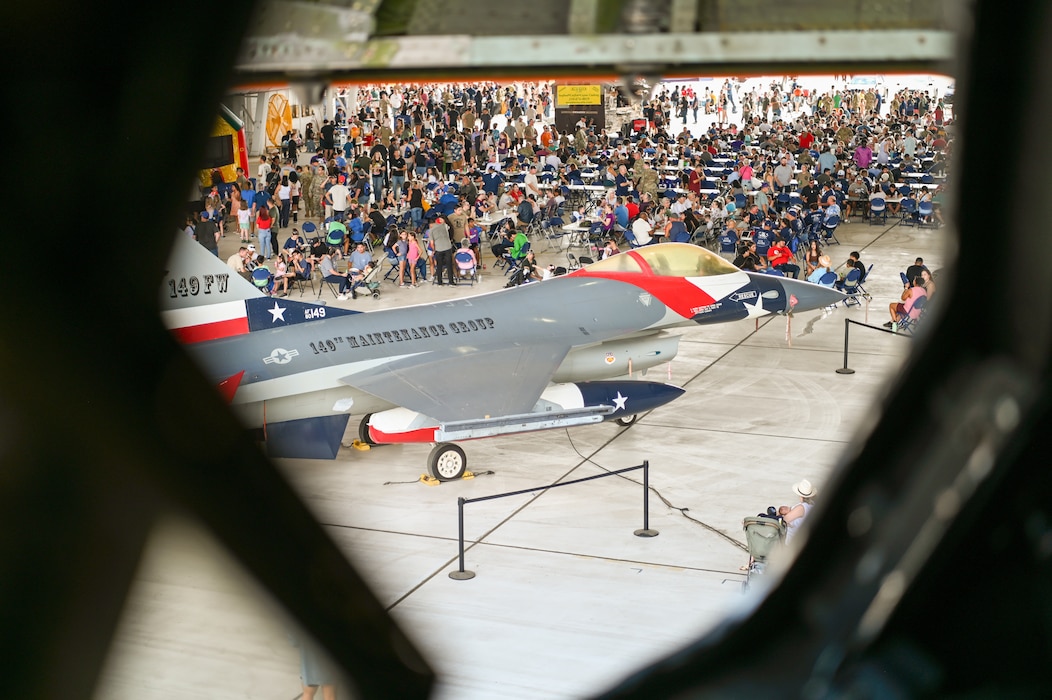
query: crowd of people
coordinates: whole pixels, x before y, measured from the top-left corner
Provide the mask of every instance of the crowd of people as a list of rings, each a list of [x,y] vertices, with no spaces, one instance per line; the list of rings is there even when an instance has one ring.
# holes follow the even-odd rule
[[[599,222],[592,236],[599,256],[618,251],[617,244],[642,245],[670,240],[713,243],[743,269],[770,270],[810,280],[821,266],[822,225],[869,214],[869,200],[884,194],[893,215],[902,207],[916,211],[906,200],[932,203],[932,222],[940,221],[938,184],[929,181],[900,197],[897,188],[909,173],[943,174],[954,147],[942,104],[920,91],[905,91],[886,99],[877,89],[810,92],[783,81],[762,93],[740,90],[728,79],[718,89],[699,94],[689,87],[662,88],[639,108],[642,121],[614,133],[583,119],[561,131],[554,122],[553,84],[376,85],[360,89],[356,113],[338,113],[302,134],[287,133],[280,152],[261,156],[253,174],[239,171],[234,183],[216,183],[205,195],[200,215],[188,221],[185,230],[218,255],[218,238],[233,232],[243,244],[254,243],[263,265],[286,270],[295,267],[281,238],[302,219],[316,225],[317,237],[328,241],[332,227],[342,226],[346,234],[329,259],[348,257],[348,242],[370,229],[366,244],[381,244],[400,261],[399,282],[408,287],[419,283],[418,260],[427,259],[427,272],[435,274],[437,259],[449,280],[446,252],[464,242],[479,261],[481,242],[498,233],[495,218],[509,226],[512,240],[532,223],[557,217]],[[686,121],[700,109],[708,113],[741,110],[742,125],[717,118],[708,129],[691,131]],[[441,216],[451,245],[434,238],[436,218]],[[408,250],[400,252],[403,232]],[[398,235],[384,235],[394,225]],[[307,260],[321,266],[321,256]]]

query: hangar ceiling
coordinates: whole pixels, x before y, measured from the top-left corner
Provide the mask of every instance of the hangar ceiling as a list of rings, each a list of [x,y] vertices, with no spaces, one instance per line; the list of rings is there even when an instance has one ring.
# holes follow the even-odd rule
[[[235,68],[235,83],[246,86],[300,81],[347,82],[406,78],[612,76],[640,74],[672,76],[769,72],[773,62],[786,74],[816,72],[948,72],[955,47],[954,31],[966,0],[594,0],[551,0],[527,3],[499,3],[475,0],[351,0],[342,2],[266,1],[254,13]]]

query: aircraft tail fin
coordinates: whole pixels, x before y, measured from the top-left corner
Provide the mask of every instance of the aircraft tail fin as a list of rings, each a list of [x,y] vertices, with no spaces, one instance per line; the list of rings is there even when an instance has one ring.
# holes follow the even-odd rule
[[[233,270],[221,260],[185,234],[178,234],[169,257],[165,278],[160,291],[160,307],[162,312],[253,298],[260,298],[264,296],[256,287]]]
[[[211,253],[183,234],[178,234],[170,256],[164,282],[161,287],[161,315],[166,325],[179,341],[188,344],[218,339],[344,315],[352,315],[360,312],[267,296]]]

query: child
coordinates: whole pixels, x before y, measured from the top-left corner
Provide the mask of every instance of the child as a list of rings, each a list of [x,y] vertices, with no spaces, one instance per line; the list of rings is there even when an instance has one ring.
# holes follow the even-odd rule
[[[245,200],[241,200],[237,214],[240,239],[243,243],[249,241],[250,226],[251,218],[251,213]]]

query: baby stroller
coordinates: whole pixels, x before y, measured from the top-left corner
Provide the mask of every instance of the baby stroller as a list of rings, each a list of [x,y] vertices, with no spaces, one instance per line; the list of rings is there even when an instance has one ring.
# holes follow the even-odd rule
[[[361,280],[354,282],[351,287],[352,292],[356,294],[360,292],[371,294],[374,299],[379,299],[381,282],[379,272],[380,266],[374,263],[370,263],[364,276]]]
[[[512,271],[507,283],[505,284],[505,288],[508,288],[518,286],[525,282],[525,277],[523,269],[520,267],[515,267]]]
[[[456,252],[454,259],[457,269],[459,281],[467,280],[473,285],[478,281],[477,266],[475,259],[471,251],[467,249],[461,249]]]
[[[784,544],[787,529],[785,522],[779,517],[756,516],[744,518],[743,524],[750,555],[746,579],[743,583],[743,591],[747,591],[754,576],[762,576],[765,572],[769,557],[775,548]]]

